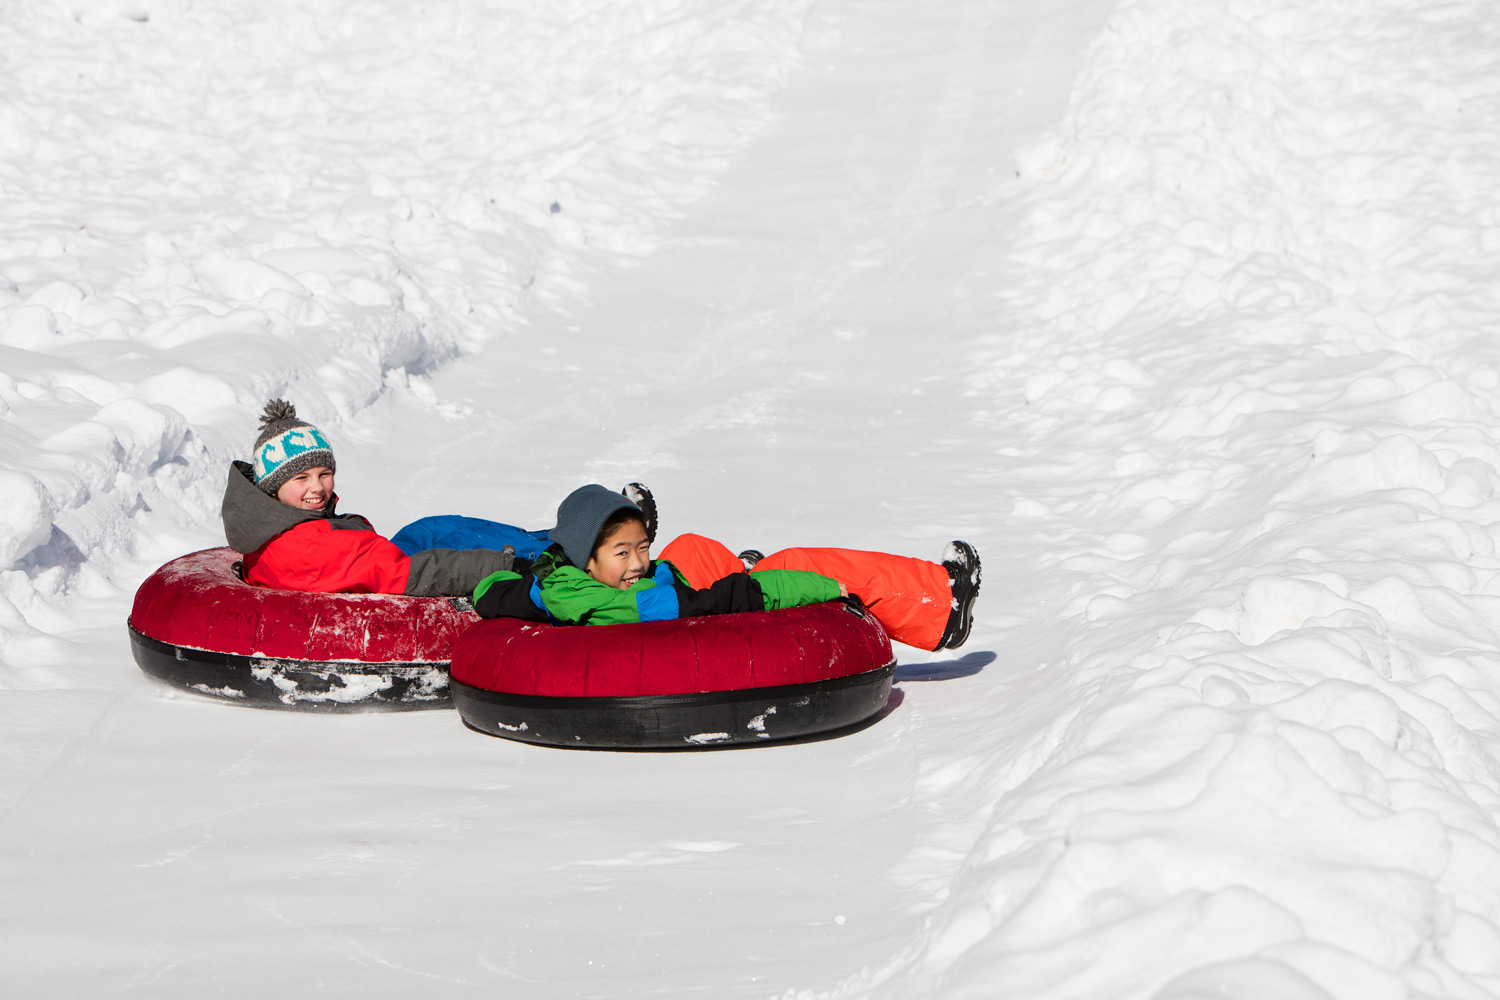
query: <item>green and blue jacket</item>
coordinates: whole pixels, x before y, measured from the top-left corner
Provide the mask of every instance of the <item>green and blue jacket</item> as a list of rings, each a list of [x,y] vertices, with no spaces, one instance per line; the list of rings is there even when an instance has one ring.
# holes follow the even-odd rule
[[[527,568],[517,559],[517,571],[496,572],[484,578],[474,590],[474,605],[481,617],[511,617],[556,624],[613,624],[667,620],[694,616],[779,609],[839,599],[839,582],[814,572],[791,570],[772,570],[731,574],[702,589],[694,589],[671,563],[655,559],[638,582],[623,590],[602,584],[568,562],[559,545],[552,545]]]

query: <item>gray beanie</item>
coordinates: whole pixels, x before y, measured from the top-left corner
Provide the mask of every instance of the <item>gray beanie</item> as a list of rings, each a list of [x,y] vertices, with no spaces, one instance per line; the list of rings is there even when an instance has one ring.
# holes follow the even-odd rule
[[[337,471],[330,444],[320,431],[298,418],[293,404],[280,399],[268,400],[260,420],[262,428],[255,442],[252,454],[254,482],[264,492],[274,498],[282,485],[299,472],[318,466],[324,466]]]
[[[594,543],[605,521],[618,510],[625,509],[641,512],[635,503],[602,485],[590,484],[574,490],[558,505],[557,526],[549,530],[548,541],[561,545],[568,560],[577,568],[585,568],[592,554]]]

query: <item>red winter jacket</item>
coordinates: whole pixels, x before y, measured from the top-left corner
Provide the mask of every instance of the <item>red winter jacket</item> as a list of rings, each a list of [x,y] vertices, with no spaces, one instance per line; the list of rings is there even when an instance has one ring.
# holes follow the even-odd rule
[[[428,549],[409,556],[374,530],[369,521],[359,515],[335,513],[336,495],[323,511],[300,510],[281,503],[253,485],[249,463],[236,461],[230,469],[222,510],[226,536],[231,548],[243,554],[243,578],[251,584],[287,590],[327,593],[380,593],[419,596],[469,595],[480,581],[494,572],[511,569],[513,553],[484,549]]]
[[[307,521],[279,534],[255,551],[243,553],[244,580],[253,584],[280,589],[327,593],[406,593],[412,561],[397,546],[375,532],[361,517],[362,529],[340,523],[342,518]]]

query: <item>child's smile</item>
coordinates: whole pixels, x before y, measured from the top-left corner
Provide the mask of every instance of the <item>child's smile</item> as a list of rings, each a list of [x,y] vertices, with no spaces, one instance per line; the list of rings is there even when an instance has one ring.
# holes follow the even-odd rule
[[[644,527],[638,520],[632,519],[620,523],[594,551],[584,571],[595,580],[615,589],[628,589],[640,581],[650,567],[650,544]]]
[[[294,475],[277,490],[276,498],[281,502],[298,509],[318,510],[323,508],[333,494],[334,484],[334,471],[326,466],[315,466]]]

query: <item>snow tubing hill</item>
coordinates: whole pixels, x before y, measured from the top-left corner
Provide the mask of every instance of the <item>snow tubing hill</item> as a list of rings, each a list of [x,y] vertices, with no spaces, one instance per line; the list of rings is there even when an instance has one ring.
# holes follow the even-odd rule
[[[676,748],[764,742],[829,731],[859,723],[879,711],[888,701],[895,665],[890,641],[877,619],[865,609],[839,601],[791,609],[623,625],[559,627],[506,619],[484,620],[461,636],[452,654],[452,701],[468,726],[489,734],[532,743],[581,748]]]
[[[234,568],[241,555],[226,547],[184,555],[159,568],[138,588],[128,626],[135,660],[144,672],[176,686],[214,698],[255,706],[332,712],[450,707],[448,676],[450,653],[459,635],[479,620],[465,600],[368,594],[313,594],[256,587],[242,582]]]

